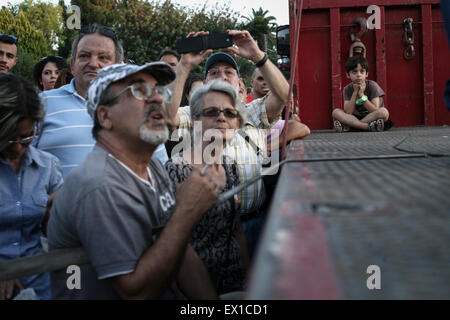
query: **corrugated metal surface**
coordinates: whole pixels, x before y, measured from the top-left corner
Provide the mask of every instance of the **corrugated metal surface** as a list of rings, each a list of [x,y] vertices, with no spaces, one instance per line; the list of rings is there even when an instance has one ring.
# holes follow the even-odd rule
[[[286,164],[282,170],[264,233],[251,276],[248,299],[450,299],[450,156],[407,159],[380,159],[356,161],[334,161]],[[373,133],[314,133],[302,141],[295,141],[288,151],[288,159],[329,158],[357,156],[381,156],[406,154],[392,147],[402,142],[399,147],[408,151],[435,154],[450,154],[450,127],[433,127],[429,128],[397,128],[387,132]],[[372,265],[380,267],[381,289],[368,290],[367,281],[372,273],[367,273],[367,268]]]

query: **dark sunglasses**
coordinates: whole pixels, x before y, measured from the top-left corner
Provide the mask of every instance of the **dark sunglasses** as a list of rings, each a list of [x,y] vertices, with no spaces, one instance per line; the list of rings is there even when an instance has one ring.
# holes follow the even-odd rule
[[[212,107],[202,110],[202,116],[209,117],[218,117],[223,111],[224,116],[228,118],[237,118],[238,116],[238,112],[234,109],[229,109],[229,108],[222,110],[217,107]]]
[[[4,34],[0,33],[0,37],[5,37],[11,39],[15,45],[17,43],[18,39],[16,36]]]
[[[99,33],[102,35],[106,36],[113,39],[117,39],[117,36],[114,30],[111,28],[103,26],[91,25],[84,25],[86,26],[81,26],[80,33],[85,34],[90,34],[98,32]]]

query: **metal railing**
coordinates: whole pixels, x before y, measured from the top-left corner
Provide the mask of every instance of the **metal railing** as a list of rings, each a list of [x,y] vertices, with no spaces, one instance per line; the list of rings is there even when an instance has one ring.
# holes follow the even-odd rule
[[[0,281],[16,279],[21,277],[64,269],[70,265],[81,265],[89,263],[89,258],[84,249],[80,247],[78,248],[59,249],[50,252],[6,261],[0,262]]]

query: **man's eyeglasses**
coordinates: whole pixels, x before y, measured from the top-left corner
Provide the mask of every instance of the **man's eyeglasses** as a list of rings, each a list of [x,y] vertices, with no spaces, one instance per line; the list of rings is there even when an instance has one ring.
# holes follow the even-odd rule
[[[81,26],[80,33],[86,34],[90,34],[98,32],[99,33],[102,35],[106,36],[113,39],[117,39],[117,36],[114,30],[111,28],[103,26],[93,25],[84,25],[86,26]]]
[[[8,141],[9,144],[13,144],[16,143],[23,145],[21,146],[25,146],[31,143],[36,137],[36,135],[33,135],[22,139],[12,140]]]
[[[17,143],[23,146],[25,146],[31,143],[37,136],[37,130],[38,130],[36,125],[35,125],[33,133],[33,135],[21,139],[17,139],[8,141],[8,143],[9,145]]]
[[[237,111],[235,109],[227,108],[223,110],[222,110],[217,107],[211,107],[202,110],[202,116],[209,117],[218,117],[223,111],[224,116],[228,118],[236,118],[239,116]]]
[[[14,41],[11,43],[16,44],[18,40],[18,38],[16,36],[4,34],[0,33],[0,37],[5,37],[11,40],[12,41]]]
[[[143,100],[151,96],[156,93],[162,96],[164,102],[168,103],[172,102],[172,92],[168,88],[161,86],[150,87],[150,86],[144,83],[135,83],[128,86],[121,91],[114,97],[110,99],[104,103],[102,103],[106,105],[118,97],[123,93],[130,89],[132,94],[135,98],[139,100]]]
[[[21,139],[17,139],[8,141],[9,146],[11,144],[17,143],[23,145],[21,146],[25,146],[31,143],[38,135],[40,128],[40,127],[39,123],[35,123],[34,126],[33,133],[32,135]]]

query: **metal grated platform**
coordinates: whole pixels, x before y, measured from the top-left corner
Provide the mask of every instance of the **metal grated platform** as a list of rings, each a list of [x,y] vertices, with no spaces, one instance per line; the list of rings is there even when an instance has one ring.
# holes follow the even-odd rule
[[[283,167],[251,276],[248,299],[450,299],[450,157],[425,157],[421,158],[310,162],[306,163],[288,163]],[[415,128],[402,128],[380,133],[354,133],[314,132],[303,141],[295,141],[289,148],[288,155],[289,159],[330,158],[352,156],[374,156],[407,154],[392,147],[400,143],[399,148],[413,152],[450,155],[450,127],[419,127]],[[381,289],[369,290],[366,283],[373,272],[367,272],[367,268],[373,264],[380,268]]]

